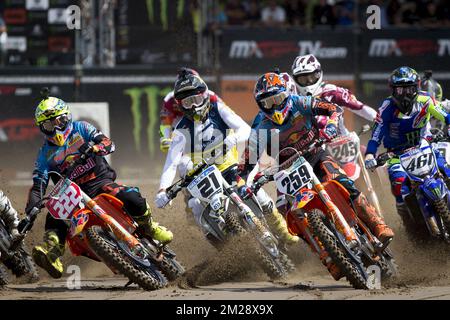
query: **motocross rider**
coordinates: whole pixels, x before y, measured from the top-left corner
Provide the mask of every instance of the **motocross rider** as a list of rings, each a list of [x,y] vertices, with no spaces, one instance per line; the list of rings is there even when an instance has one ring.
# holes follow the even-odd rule
[[[18,232],[19,219],[17,211],[14,209],[9,199],[1,189],[0,192],[0,219],[2,219],[9,230],[11,237],[11,241],[14,242],[21,238],[19,231]]]
[[[299,94],[304,95],[310,95],[331,102],[340,106],[346,108],[361,117],[373,123],[377,114],[375,110],[357,99],[348,89],[323,81],[323,73],[320,62],[313,54],[298,56],[295,59],[292,66],[292,76],[297,86]],[[341,136],[349,133],[344,123],[344,118],[341,116],[338,123],[338,131]],[[319,117],[319,124],[323,127],[326,123],[326,117]]]
[[[432,70],[426,70],[422,79],[420,83],[420,90],[428,93],[431,97],[440,102],[443,109],[448,113],[450,112],[450,100],[447,99],[443,100],[443,92],[442,87],[439,82],[432,78]],[[430,119],[431,127],[434,128],[444,129],[442,123],[438,121],[435,121],[435,119]]]
[[[309,96],[302,96],[291,94],[287,91],[284,79],[276,73],[270,72],[260,77],[255,85],[254,96],[260,111],[253,122],[257,124],[253,126],[249,144],[250,154],[257,154],[259,159],[266,146],[261,146],[259,141],[271,141],[271,135],[278,131],[279,150],[290,147],[299,151],[304,151],[320,137],[330,140],[337,136],[337,121],[341,113],[341,108],[335,104]],[[345,173],[331,157],[325,149],[318,147],[304,158],[310,163],[318,177],[323,181],[334,179],[344,186],[349,192],[355,206],[357,215],[362,219],[381,242],[389,241],[393,236],[392,230],[387,226],[382,218],[368,202],[363,194],[355,188],[353,181],[348,178]],[[286,149],[280,154],[279,163],[283,163],[294,154],[295,150]],[[315,118],[320,115],[328,116],[327,123],[323,129],[319,129]],[[282,212],[286,212],[286,201],[282,198],[278,198],[277,205]],[[272,148],[267,145],[266,152],[271,156],[276,156],[270,154]]]
[[[88,122],[80,121],[73,121],[69,107],[63,100],[55,97],[48,97],[48,91],[35,110],[35,121],[46,139],[39,152],[33,173],[33,183],[25,210],[27,214],[39,203],[41,193],[45,193],[50,177],[54,181],[59,179],[48,172],[55,171],[64,174],[67,168],[83,154],[87,155],[85,163],[78,166],[71,175],[71,179],[76,183],[92,198],[101,193],[111,194],[123,202],[125,210],[133,216],[143,234],[166,244],[172,240],[173,236],[170,231],[156,223],[151,217],[151,209],[136,187],[130,187],[116,183],[116,174],[103,157],[115,151],[115,147],[112,141]],[[63,220],[56,220],[49,213],[46,218],[44,241],[42,245],[34,247],[32,255],[37,265],[43,268],[54,278],[60,278],[64,270],[60,257],[63,255],[68,227]]]
[[[373,129],[372,136],[368,143],[365,158],[366,169],[373,169],[378,165],[375,155],[379,146],[382,142],[387,151],[393,152],[398,155],[402,154],[405,149],[419,145],[422,138],[431,139],[429,120],[431,115],[448,126],[450,122],[450,115],[442,109],[441,104],[426,93],[419,92],[420,78],[415,70],[404,65],[394,70],[389,78],[389,85],[392,91],[392,95],[383,101],[379,110],[379,116]],[[397,210],[406,226],[410,225],[408,209],[403,198],[410,193],[409,183],[406,173],[401,166],[398,157],[388,160],[388,172],[391,183],[391,192],[395,197]],[[435,153],[440,170],[449,177],[450,170],[447,166],[443,157],[436,149]]]
[[[221,100],[209,91],[206,83],[199,76],[184,71],[178,78],[174,87],[174,96],[181,108],[183,116],[173,133],[173,139],[169,149],[160,182],[160,189],[154,201],[159,208],[165,207],[171,200],[166,193],[166,189],[171,185],[176,174],[176,170],[182,159],[183,153],[191,156],[191,161],[185,164],[184,175],[203,159],[204,154],[225,137],[222,144],[226,147],[222,161],[217,166],[229,184],[234,184],[239,179],[237,171],[238,157],[237,144],[247,142],[251,128]],[[263,193],[258,193],[258,198],[272,230],[276,233],[287,243],[294,243],[298,241],[298,237],[293,236],[288,232],[286,222],[275,207],[271,199]],[[200,220],[201,214],[204,208],[199,199],[191,197],[187,203],[193,213],[195,221],[202,228]]]

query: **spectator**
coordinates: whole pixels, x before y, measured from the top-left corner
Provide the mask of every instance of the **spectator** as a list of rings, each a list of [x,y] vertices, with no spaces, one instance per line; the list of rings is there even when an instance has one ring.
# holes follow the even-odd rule
[[[406,25],[415,25],[419,23],[420,19],[418,11],[418,6],[416,2],[417,1],[408,1],[401,6],[401,14],[400,12],[401,18],[401,24]]]
[[[450,26],[450,4],[448,0],[442,0],[438,3],[437,8],[437,14],[438,22],[439,20],[441,26]]]
[[[336,19],[333,8],[330,4],[327,3],[327,0],[320,0],[319,3],[314,6],[313,11],[313,24],[316,25],[329,25],[334,26],[336,23]]]
[[[6,62],[6,50],[7,32],[6,25],[1,15],[0,16],[0,65],[4,65]]]
[[[253,0],[248,3],[248,6],[246,20],[246,24],[252,26],[256,26],[261,24],[261,10],[259,5],[259,1],[255,0]]]
[[[397,0],[392,0],[388,3],[386,12],[387,10],[388,21],[390,25],[395,25],[399,23],[400,21],[399,14],[401,6],[400,2]]]
[[[425,6],[424,10],[420,10],[421,14],[421,21],[420,21],[423,26],[430,28],[434,28],[439,26],[440,24],[437,14],[437,4],[432,1],[428,1]]]
[[[243,25],[245,21],[247,14],[243,5],[239,0],[228,0],[226,5],[225,8],[225,12],[227,16],[227,21],[228,25]]]
[[[283,7],[279,6],[275,0],[269,0],[267,6],[263,8],[261,15],[262,15],[262,22],[267,26],[282,26],[285,24],[286,20],[286,13]]]
[[[339,25],[343,26],[347,26],[352,25],[355,17],[355,13],[354,11],[355,5],[354,1],[348,0],[344,0],[346,1],[341,1],[335,6],[336,18],[336,23]]]
[[[285,7],[287,22],[292,26],[298,26],[305,25],[305,16],[306,6],[303,0],[287,0]]]

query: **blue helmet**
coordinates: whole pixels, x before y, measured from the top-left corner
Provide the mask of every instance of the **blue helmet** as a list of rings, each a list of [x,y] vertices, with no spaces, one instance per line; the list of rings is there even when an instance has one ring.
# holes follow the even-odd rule
[[[413,69],[407,66],[403,66],[396,69],[391,73],[389,80],[389,84],[392,90],[392,95],[396,103],[397,108],[404,114],[408,114],[411,112],[415,99],[418,94],[420,83],[420,77],[418,73]]]

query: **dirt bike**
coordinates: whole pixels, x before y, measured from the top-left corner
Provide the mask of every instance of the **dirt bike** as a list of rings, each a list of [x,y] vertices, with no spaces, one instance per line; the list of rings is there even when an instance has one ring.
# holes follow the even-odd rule
[[[13,242],[7,227],[2,219],[0,219],[0,260],[16,277],[24,279],[24,281],[30,283],[38,281],[39,277],[37,269],[22,239],[17,239]],[[6,285],[9,281],[8,274],[4,268],[1,268],[0,273],[0,285]]]
[[[450,163],[450,143],[442,139],[442,137],[436,137],[431,144],[423,138],[420,145],[406,149],[399,155],[389,152],[381,153],[377,158],[377,165],[381,166],[391,159],[398,158],[399,163],[406,173],[411,186],[411,192],[403,198],[407,206],[411,225],[404,226],[413,232],[418,232],[422,234],[427,231],[432,237],[443,240],[450,244],[450,212],[449,207],[450,203],[449,190],[443,175],[439,169],[434,151],[434,147],[441,152],[445,158],[447,163]],[[416,226],[420,229],[412,231]]]
[[[382,212],[378,197],[374,189],[371,178],[365,167],[363,156],[360,149],[360,140],[359,136],[370,131],[369,125],[364,125],[358,133],[353,131],[335,138],[330,142],[325,145],[328,151],[344,171],[351,180],[356,181],[361,177],[367,190],[367,195],[371,203],[381,215]]]
[[[380,270],[381,279],[389,279],[397,273],[397,268],[391,251],[387,247],[388,243],[383,244],[373,235],[365,224],[358,217],[348,191],[339,183],[333,180],[323,183],[318,179],[311,166],[302,155],[311,152],[325,142],[321,138],[303,153],[292,148],[284,148],[279,154],[288,149],[293,150],[297,153],[280,165],[275,165],[264,170],[252,188],[256,190],[269,181],[275,181],[278,191],[287,201],[287,221],[290,232],[303,238],[309,245],[313,252],[317,253],[336,281],[345,276],[352,286],[357,289],[371,289],[373,280],[372,271]]]
[[[209,158],[205,159],[194,167],[186,176],[175,183],[166,190],[169,199],[174,199],[179,192],[185,188],[195,198],[199,199],[204,205],[204,210],[201,214],[200,222],[206,233],[206,238],[218,248],[217,244],[225,244],[232,236],[247,236],[258,257],[259,263],[267,274],[274,279],[285,277],[292,268],[292,264],[289,259],[278,247],[278,240],[270,231],[266,224],[260,220],[239,195],[236,190],[236,186],[229,184],[223,177],[222,173],[213,163],[220,157],[220,153]]]
[[[138,225],[124,209],[121,201],[113,196],[104,193],[97,196],[92,199],[74,182],[70,179],[72,171],[83,162],[83,155],[68,170],[64,177],[56,172],[48,172],[60,178],[48,196],[42,198],[38,206],[34,207],[23,225],[23,232],[29,231],[39,212],[45,207],[53,218],[66,221],[70,226],[66,242],[73,256],[84,256],[96,261],[105,263],[115,274],[119,273],[127,277],[129,281],[126,286],[135,283],[145,290],[154,290],[164,287],[168,284],[167,279],[173,280],[184,273],[184,269],[175,258],[175,253],[155,240],[145,237],[139,232]]]

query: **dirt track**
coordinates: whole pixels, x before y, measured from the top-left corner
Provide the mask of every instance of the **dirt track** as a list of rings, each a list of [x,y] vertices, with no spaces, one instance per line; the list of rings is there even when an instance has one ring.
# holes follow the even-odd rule
[[[81,290],[67,290],[65,278],[57,281],[48,278],[41,269],[42,280],[36,284],[12,284],[0,292],[0,299],[202,299],[360,299],[450,299],[450,250],[434,246],[418,248],[413,244],[406,240],[403,229],[393,210],[394,204],[388,192],[379,191],[385,210],[386,219],[396,230],[396,238],[392,245],[401,273],[401,277],[387,288],[371,291],[353,290],[344,279],[336,283],[304,243],[290,250],[290,254],[298,270],[283,282],[269,282],[263,272],[250,263],[245,256],[235,257],[223,256],[217,259],[215,249],[205,241],[197,228],[189,220],[185,212],[182,197],[177,198],[173,206],[168,210],[155,210],[154,214],[159,222],[167,226],[174,232],[175,238],[172,247],[178,255],[179,260],[189,269],[207,260],[214,258],[214,263],[207,264],[202,277],[194,288],[174,283],[168,288],[152,292],[145,292],[135,287],[124,288],[126,280],[120,277],[114,277],[106,267],[99,263],[92,262],[84,258],[75,258],[66,253],[64,260],[65,265],[77,265],[81,267],[82,286]],[[41,241],[44,218],[42,215],[28,240],[30,246]],[[25,188],[13,188],[8,189],[17,208],[23,208]],[[155,187],[141,186],[144,194],[152,201]]]

